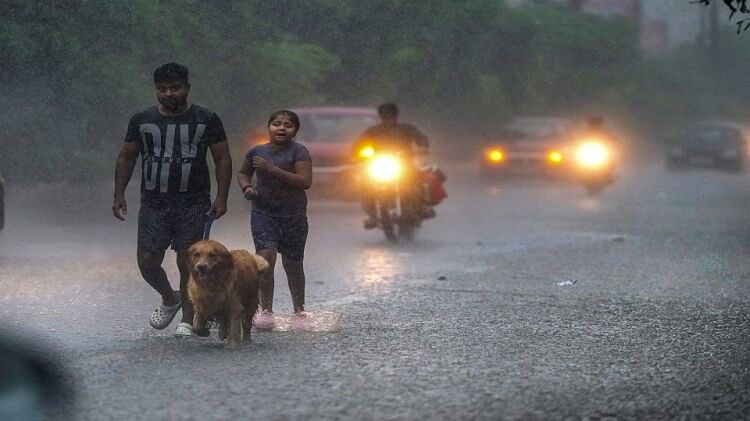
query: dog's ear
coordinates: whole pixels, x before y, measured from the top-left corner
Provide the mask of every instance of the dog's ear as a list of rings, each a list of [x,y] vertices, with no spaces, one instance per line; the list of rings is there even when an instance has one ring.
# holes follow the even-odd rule
[[[229,270],[235,269],[234,268],[233,258],[231,252],[227,251],[224,251],[221,255],[222,262],[222,266]]]

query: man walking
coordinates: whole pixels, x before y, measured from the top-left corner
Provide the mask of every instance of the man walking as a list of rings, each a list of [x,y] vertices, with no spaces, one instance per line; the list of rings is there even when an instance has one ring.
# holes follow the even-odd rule
[[[139,155],[142,163],[141,204],[138,221],[137,263],[144,280],[161,295],[161,303],[150,317],[150,325],[156,329],[165,329],[171,322],[181,307],[182,319],[174,334],[178,336],[192,336],[193,309],[187,294],[187,283],[189,275],[187,252],[191,245],[202,239],[203,231],[209,217],[219,218],[226,213],[228,192],[232,175],[232,164],[226,135],[220,118],[212,111],[188,102],[189,87],[187,67],[176,63],[165,63],[154,71],[153,77],[158,105],[137,112],[131,119],[116,164],[113,215],[123,221],[128,211],[124,193]],[[170,245],[176,253],[180,279],[180,291],[173,291],[162,265],[166,250]],[[214,201],[210,200],[210,178],[206,157],[209,148],[214,161],[218,192]]]

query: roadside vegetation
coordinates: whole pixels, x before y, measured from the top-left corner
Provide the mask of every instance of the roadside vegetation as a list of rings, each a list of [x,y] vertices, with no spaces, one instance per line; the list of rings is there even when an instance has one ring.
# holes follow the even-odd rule
[[[0,33],[0,103],[3,107],[0,165],[7,178],[22,180],[88,179],[109,173],[131,113],[154,103],[150,71],[165,61],[179,61],[191,68],[192,99],[219,112],[233,138],[239,139],[273,109],[304,104],[374,105],[387,99],[399,102],[414,118],[460,142],[473,142],[459,133],[491,130],[516,113],[536,114],[594,112],[621,116],[645,130],[658,131],[681,119],[710,117],[743,118],[749,116],[745,102],[750,90],[742,81],[742,70],[750,66],[750,51],[745,46],[746,37],[728,28],[720,46],[711,51],[688,44],[659,59],[640,55],[635,27],[628,19],[599,17],[574,12],[563,6],[540,1],[524,8],[509,8],[498,0],[412,0],[210,1],[188,0],[68,0],[52,2],[11,1],[3,3]]]

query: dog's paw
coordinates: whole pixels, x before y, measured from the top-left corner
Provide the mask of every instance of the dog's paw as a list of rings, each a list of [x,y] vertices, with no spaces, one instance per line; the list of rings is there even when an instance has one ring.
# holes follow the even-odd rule
[[[193,333],[198,336],[202,337],[206,337],[210,336],[210,330],[206,327],[205,327],[201,329],[195,329]]]

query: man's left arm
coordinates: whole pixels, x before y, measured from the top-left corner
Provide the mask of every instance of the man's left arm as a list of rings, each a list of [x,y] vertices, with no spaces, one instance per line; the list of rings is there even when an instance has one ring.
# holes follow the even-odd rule
[[[209,212],[212,212],[217,219],[224,215],[227,210],[227,205],[228,193],[232,177],[232,160],[227,140],[209,145],[215,165],[217,188],[217,194],[215,199],[211,206]]]

